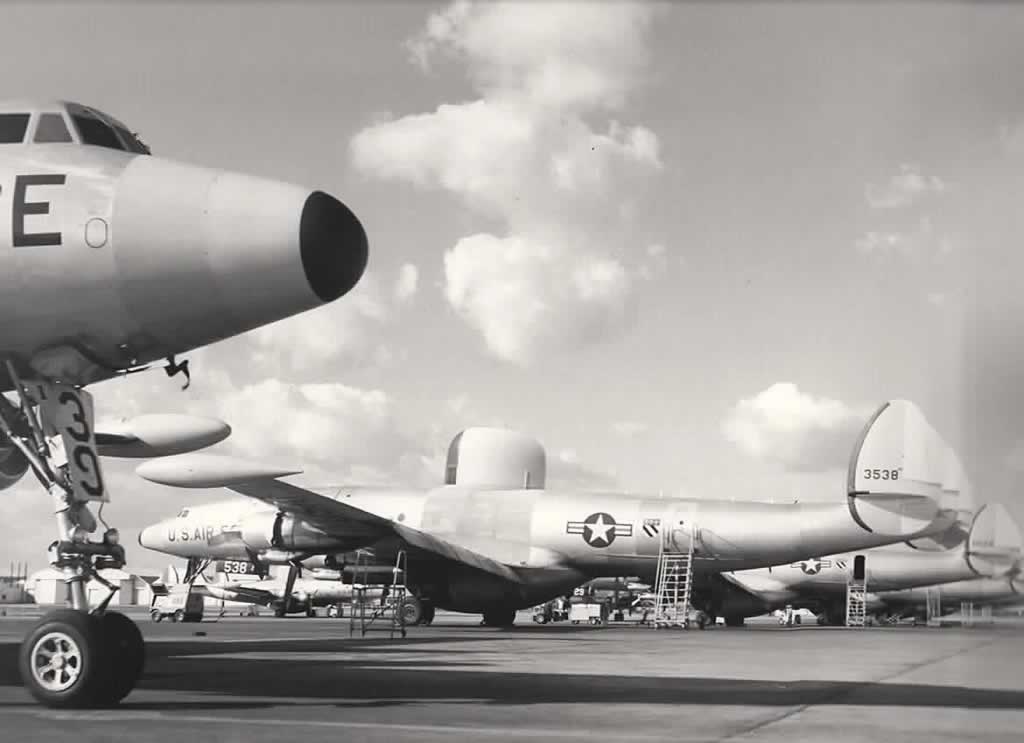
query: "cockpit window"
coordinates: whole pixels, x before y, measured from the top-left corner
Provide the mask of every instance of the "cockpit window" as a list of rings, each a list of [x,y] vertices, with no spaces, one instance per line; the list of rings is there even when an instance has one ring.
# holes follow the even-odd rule
[[[120,141],[113,128],[96,118],[79,114],[73,114],[72,119],[79,132],[80,137],[83,144],[99,146],[122,151],[128,149]]]
[[[68,143],[72,141],[71,135],[66,126],[63,116],[57,113],[42,113],[39,118],[34,139],[35,143]]]
[[[178,515],[178,518],[184,518],[188,516],[189,512],[189,508],[183,508]]]
[[[141,140],[124,128],[119,126],[115,126],[115,130],[126,146],[128,150],[137,154],[143,154],[147,155],[151,154],[150,150]]]
[[[30,116],[31,115],[27,114],[0,114],[0,144],[15,144],[24,142]]]

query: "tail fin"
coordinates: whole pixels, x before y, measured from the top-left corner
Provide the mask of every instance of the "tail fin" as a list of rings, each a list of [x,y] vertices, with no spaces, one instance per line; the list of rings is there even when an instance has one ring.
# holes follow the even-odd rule
[[[959,511],[973,509],[971,492],[962,468],[954,453],[926,419],[918,407],[909,401],[896,400],[885,403],[869,420],[852,452],[848,473],[848,502],[852,516],[865,530],[884,535],[911,535],[945,531],[954,525]]]
[[[969,567],[981,576],[990,577],[999,577],[1014,571],[1022,555],[1022,535],[1016,522],[1002,504],[993,503],[982,506],[972,524],[965,552],[965,556]]]
[[[917,549],[932,551],[948,550],[966,545],[975,517],[980,513],[976,503],[961,461],[952,448],[948,447],[945,459],[946,469],[943,475],[941,504],[942,510],[942,519],[949,522],[949,527],[943,531],[908,541],[909,545]]]

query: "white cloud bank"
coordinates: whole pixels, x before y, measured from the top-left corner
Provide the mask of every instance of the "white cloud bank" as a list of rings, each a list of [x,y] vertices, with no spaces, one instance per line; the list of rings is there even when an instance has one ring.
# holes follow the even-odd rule
[[[817,397],[801,392],[795,384],[777,383],[750,398],[741,399],[729,413],[723,425],[724,436],[747,455],[763,460],[778,463],[793,471],[812,472],[846,467],[853,446],[870,412],[834,399]]]
[[[639,84],[647,61],[645,37],[656,11],[651,5],[623,3],[454,3],[429,17],[425,28],[409,45],[415,60],[425,70],[450,59],[462,65],[480,97],[472,101],[441,105],[434,111],[377,123],[358,133],[351,141],[352,162],[366,174],[448,192],[480,216],[502,221],[505,234],[479,233],[461,239],[444,257],[445,296],[460,317],[481,333],[488,349],[497,357],[524,365],[546,352],[598,341],[623,329],[632,292],[631,271],[617,255],[633,205],[634,186],[662,168],[658,137],[644,126],[627,126],[610,117],[599,127],[590,122],[622,109],[631,90]]]

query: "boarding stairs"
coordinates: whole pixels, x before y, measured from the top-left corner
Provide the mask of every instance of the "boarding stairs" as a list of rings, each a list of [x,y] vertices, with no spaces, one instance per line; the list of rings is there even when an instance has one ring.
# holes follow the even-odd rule
[[[689,628],[689,623],[691,590],[693,571],[693,560],[694,532],[692,526],[686,542],[686,550],[680,550],[674,541],[671,529],[666,529],[660,544],[655,585],[655,605],[652,625],[655,629],[662,628]]]
[[[866,598],[867,590],[866,579],[851,578],[847,581],[846,622],[846,627],[864,627],[866,623]]]
[[[406,583],[407,559],[405,549],[397,552],[395,564],[392,570],[392,582],[387,588],[386,595],[378,599],[375,594],[367,597],[373,553],[367,550],[357,550],[355,569],[353,575],[353,594],[350,615],[350,636],[355,634],[357,627],[362,637],[371,629],[381,629],[389,631],[391,640],[398,634],[403,638],[407,636],[402,609],[407,593]]]

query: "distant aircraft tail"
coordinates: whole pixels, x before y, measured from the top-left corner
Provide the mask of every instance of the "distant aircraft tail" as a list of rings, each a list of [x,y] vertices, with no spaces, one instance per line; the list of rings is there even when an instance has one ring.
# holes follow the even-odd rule
[[[979,511],[972,524],[965,550],[965,558],[968,564],[979,576],[992,577],[1005,576],[1015,571],[1022,556],[1022,536],[1017,523],[1002,504],[985,504]]]
[[[866,530],[883,535],[902,535],[937,534],[949,531],[964,519],[964,514],[973,513],[973,496],[963,468],[955,454],[926,419],[918,407],[909,401],[897,400],[885,403],[869,420],[852,452],[848,473],[848,503],[852,517]]]

